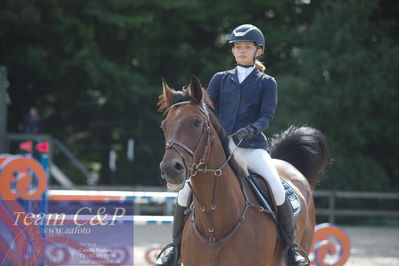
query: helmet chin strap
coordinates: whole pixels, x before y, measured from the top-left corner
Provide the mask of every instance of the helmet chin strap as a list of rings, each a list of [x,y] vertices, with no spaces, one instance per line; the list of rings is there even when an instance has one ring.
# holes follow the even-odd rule
[[[263,53],[263,52],[258,56],[257,56],[254,57],[254,63],[255,65],[255,61],[260,59],[262,57]],[[255,56],[256,55],[257,51],[260,49],[263,49],[258,46],[257,47],[255,52]]]

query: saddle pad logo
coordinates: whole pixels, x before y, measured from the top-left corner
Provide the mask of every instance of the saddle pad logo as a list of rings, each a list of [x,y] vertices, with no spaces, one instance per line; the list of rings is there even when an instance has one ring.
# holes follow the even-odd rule
[[[293,214],[295,217],[298,216],[301,211],[301,204],[300,200],[298,196],[291,186],[288,182],[281,178],[281,181],[285,190],[286,196],[289,200],[290,203],[293,210]]]

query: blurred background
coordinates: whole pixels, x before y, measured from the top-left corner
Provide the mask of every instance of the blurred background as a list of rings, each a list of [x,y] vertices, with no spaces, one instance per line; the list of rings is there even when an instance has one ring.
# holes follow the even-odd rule
[[[386,192],[399,192],[399,129],[397,120],[399,113],[399,2],[386,0],[270,0],[266,1],[172,0],[89,0],[81,1],[59,0],[0,0],[0,65],[2,69],[0,113],[4,119],[0,121],[0,153],[26,149],[18,141],[18,134],[41,134],[40,139],[52,142],[51,160],[62,175],[50,180],[51,186],[111,186],[129,189],[139,186],[152,187],[165,187],[159,176],[159,165],[164,149],[163,135],[159,127],[163,115],[157,112],[157,102],[163,78],[176,90],[188,83],[192,73],[199,76],[205,88],[215,72],[233,68],[234,63],[227,40],[230,33],[236,26],[246,23],[254,24],[262,30],[266,39],[266,49],[263,61],[267,68],[266,72],[277,79],[279,91],[279,104],[271,128],[265,132],[269,137],[291,125],[308,125],[320,130],[326,135],[334,159],[318,189],[331,191]],[[33,107],[37,110],[41,126],[37,132],[27,129],[26,117]],[[377,208],[388,206],[392,210],[398,210],[397,202],[365,201],[352,203]],[[398,219],[386,218],[381,222],[398,224]],[[345,199],[334,204],[348,205],[352,199]]]

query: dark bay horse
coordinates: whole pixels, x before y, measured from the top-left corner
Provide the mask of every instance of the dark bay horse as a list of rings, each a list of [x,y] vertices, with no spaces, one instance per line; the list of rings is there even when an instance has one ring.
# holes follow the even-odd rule
[[[180,91],[174,91],[163,81],[163,94],[160,95],[159,109],[167,114],[162,123],[166,145],[164,156],[161,165],[161,176],[167,181],[168,187],[177,190],[181,189],[187,180],[190,180],[194,203],[194,207],[185,225],[182,240],[182,261],[185,266],[209,266],[213,265],[228,266],[269,266],[284,265],[283,246],[275,222],[263,209],[245,181],[246,170],[238,164],[234,156],[230,156],[228,145],[228,137],[215,116],[207,109],[211,104],[197,77],[193,76],[188,87]],[[308,254],[311,248],[315,223],[315,210],[312,193],[330,159],[330,156],[325,138],[319,131],[308,127],[295,128],[291,127],[271,141],[270,150],[280,176],[293,186],[299,197],[302,205],[301,213],[297,217],[296,240]]]

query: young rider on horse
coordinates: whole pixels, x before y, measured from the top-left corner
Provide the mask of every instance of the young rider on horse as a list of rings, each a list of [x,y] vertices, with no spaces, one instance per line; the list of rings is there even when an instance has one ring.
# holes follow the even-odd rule
[[[307,265],[308,258],[304,257],[299,247],[295,242],[295,222],[292,209],[288,200],[276,169],[267,150],[267,139],[263,133],[269,126],[274,115],[277,103],[277,86],[274,78],[264,73],[265,67],[258,60],[263,54],[265,47],[265,41],[263,33],[256,26],[245,24],[234,29],[230,38],[231,50],[237,64],[234,69],[217,73],[213,77],[210,82],[207,91],[214,105],[219,121],[229,135],[234,134],[230,141],[230,149],[233,150],[240,141],[242,141],[236,151],[241,154],[247,163],[249,170],[262,176],[270,186],[277,208],[277,219],[286,247],[286,265]],[[173,232],[173,248],[168,254],[158,259],[155,266],[174,265],[174,261],[178,260],[182,232],[184,225],[184,211],[189,203],[190,189],[187,184],[179,193],[174,217]]]

